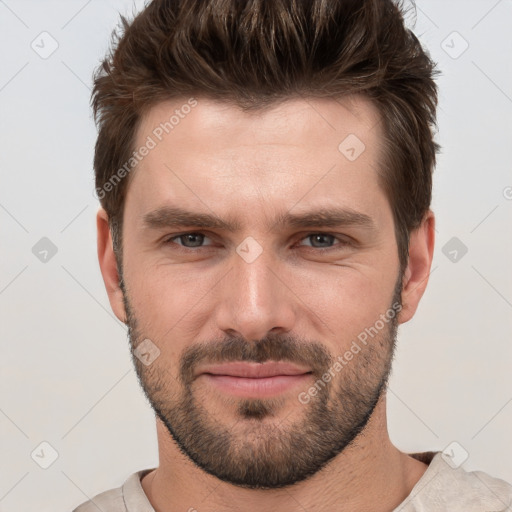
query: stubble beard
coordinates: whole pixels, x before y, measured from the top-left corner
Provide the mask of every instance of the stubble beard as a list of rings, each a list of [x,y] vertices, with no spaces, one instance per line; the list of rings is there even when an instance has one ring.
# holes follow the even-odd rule
[[[196,344],[187,348],[180,357],[178,379],[171,375],[169,369],[159,364],[159,358],[147,367],[134,355],[135,347],[147,337],[138,330],[138,322],[126,291],[122,285],[132,357],[140,385],[151,406],[181,451],[199,468],[221,480],[240,487],[255,489],[274,489],[293,485],[314,475],[352,444],[365,429],[387,385],[395,349],[398,324],[396,315],[329,381],[325,382],[322,376],[332,368],[336,360],[320,343],[303,341],[291,336],[271,333],[263,339],[251,342],[239,337],[229,337],[214,343]],[[246,399],[231,397],[222,401],[229,409],[219,415],[224,418],[234,414],[235,420],[231,426],[213,416],[207,405],[208,396],[200,395],[193,371],[199,362],[244,361],[263,362],[268,360],[292,362],[312,367],[312,378],[308,388],[321,380],[324,384],[317,386],[317,394],[306,404],[301,404],[296,395],[261,399]],[[279,414],[290,399],[296,402],[294,420]],[[401,276],[395,287],[392,305],[401,303]]]

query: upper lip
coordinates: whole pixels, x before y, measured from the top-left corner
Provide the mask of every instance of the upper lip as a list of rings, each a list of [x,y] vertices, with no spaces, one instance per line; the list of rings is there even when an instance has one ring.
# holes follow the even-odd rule
[[[263,363],[243,362],[231,362],[218,364],[214,364],[202,367],[196,374],[204,374],[223,375],[248,378],[260,378],[271,377],[281,375],[299,375],[309,373],[310,369],[286,362],[276,362],[271,361]]]

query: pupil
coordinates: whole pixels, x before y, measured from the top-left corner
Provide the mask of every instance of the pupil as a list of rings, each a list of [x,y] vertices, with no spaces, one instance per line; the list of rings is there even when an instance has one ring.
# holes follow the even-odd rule
[[[195,246],[200,246],[202,239],[201,240],[202,235],[198,234],[189,234],[184,236],[185,241],[186,241],[185,245],[187,245],[188,242],[191,242],[191,246],[197,247]],[[194,238],[196,239],[196,243],[194,243]]]
[[[317,241],[320,240],[320,244],[322,244],[322,238],[332,238],[332,236],[331,235],[321,234],[316,234],[318,235],[313,235],[313,240]],[[327,245],[329,243],[328,239],[327,241]],[[315,245],[314,243],[313,245]]]

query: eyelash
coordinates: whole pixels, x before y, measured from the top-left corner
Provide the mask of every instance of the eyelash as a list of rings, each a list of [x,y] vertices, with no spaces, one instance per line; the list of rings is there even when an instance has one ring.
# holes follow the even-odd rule
[[[323,232],[311,232],[302,237],[299,242],[316,235],[322,235],[331,236],[340,243],[330,247],[326,247],[300,246],[302,247],[306,247],[317,252],[327,252],[340,247],[350,246],[354,245],[350,241],[340,238],[333,233]],[[192,232],[187,232],[169,237],[163,240],[163,245],[177,245],[178,250],[185,252],[197,252],[198,249],[204,249],[210,246],[201,246],[193,248],[191,247],[185,247],[172,241],[188,235],[202,235],[206,237],[209,236],[202,232],[194,231]]]

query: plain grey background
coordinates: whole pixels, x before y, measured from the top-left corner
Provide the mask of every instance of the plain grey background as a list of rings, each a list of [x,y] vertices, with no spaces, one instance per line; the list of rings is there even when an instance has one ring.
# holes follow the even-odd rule
[[[2,240],[0,276],[0,511],[68,511],[98,493],[120,485],[130,473],[159,464],[153,413],[139,388],[131,362],[125,328],[111,312],[97,263],[95,221],[98,203],[93,194],[92,156],[96,133],[89,105],[92,71],[106,52],[119,12],[129,15],[144,3],[121,0],[0,0],[0,163],[0,225]],[[398,349],[388,393],[389,430],[392,441],[405,452],[452,449],[466,470],[479,469],[512,482],[512,267],[512,67],[512,0],[420,0],[416,18],[411,12],[408,21],[441,69],[438,142],[443,146],[435,173],[433,207],[437,217],[436,249],[430,282],[415,318],[400,328]]]

